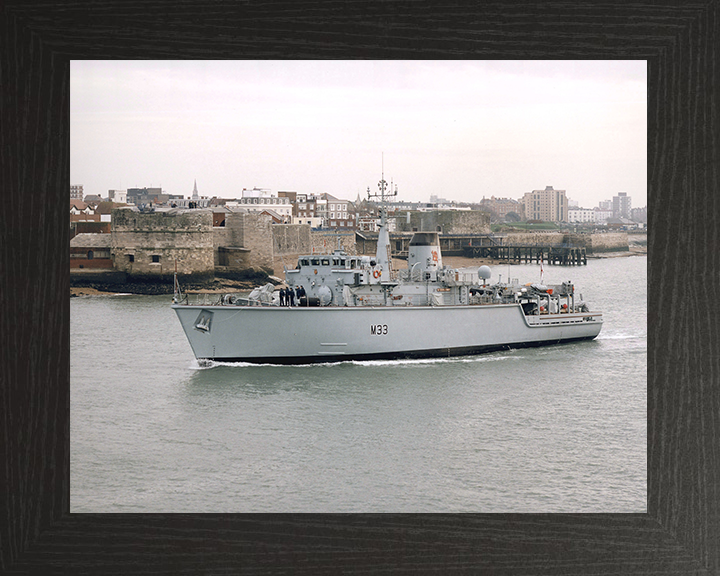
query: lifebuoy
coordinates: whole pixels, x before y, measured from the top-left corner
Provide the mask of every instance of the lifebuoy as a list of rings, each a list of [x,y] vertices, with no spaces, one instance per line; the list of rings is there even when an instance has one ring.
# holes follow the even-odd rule
[[[378,279],[381,275],[381,272],[378,270],[374,270],[373,273],[374,278]]]

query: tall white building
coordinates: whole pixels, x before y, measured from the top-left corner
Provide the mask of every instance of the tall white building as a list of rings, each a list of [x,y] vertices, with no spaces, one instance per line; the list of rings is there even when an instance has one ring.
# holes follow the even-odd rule
[[[82,201],[84,197],[84,192],[83,185],[70,185],[70,200],[78,200]]]
[[[108,190],[108,198],[111,202],[122,203],[127,203],[127,190]]]

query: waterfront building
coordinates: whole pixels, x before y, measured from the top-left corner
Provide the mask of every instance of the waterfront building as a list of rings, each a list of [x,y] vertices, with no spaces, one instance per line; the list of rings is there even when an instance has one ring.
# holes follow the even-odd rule
[[[568,223],[595,223],[595,210],[591,209],[581,208],[568,208]]]
[[[565,190],[555,190],[552,186],[548,186],[543,190],[534,190],[525,194],[520,202],[524,205],[525,216],[527,220],[537,220],[551,222],[566,222],[568,217],[568,202]]]

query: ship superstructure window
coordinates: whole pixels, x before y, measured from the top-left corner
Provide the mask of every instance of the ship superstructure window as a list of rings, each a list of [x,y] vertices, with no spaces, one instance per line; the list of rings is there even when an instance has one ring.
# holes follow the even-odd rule
[[[320,262],[319,258],[315,258],[311,259],[311,265],[316,266],[317,266],[321,263]]]
[[[321,260],[321,264],[324,266],[328,266],[330,265],[330,261],[329,258],[324,258]]]

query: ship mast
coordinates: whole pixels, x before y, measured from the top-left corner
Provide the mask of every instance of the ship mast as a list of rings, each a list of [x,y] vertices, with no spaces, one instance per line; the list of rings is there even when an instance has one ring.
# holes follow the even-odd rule
[[[389,191],[387,191],[387,183],[384,178],[384,153],[381,168],[381,179],[378,184],[379,194],[371,194],[368,186],[368,199],[375,197],[380,199],[380,222],[376,255],[377,269],[381,272],[378,278],[373,277],[370,283],[376,283],[387,282],[391,280],[392,264],[389,234],[387,227],[387,213],[386,198],[397,196],[397,186]]]

